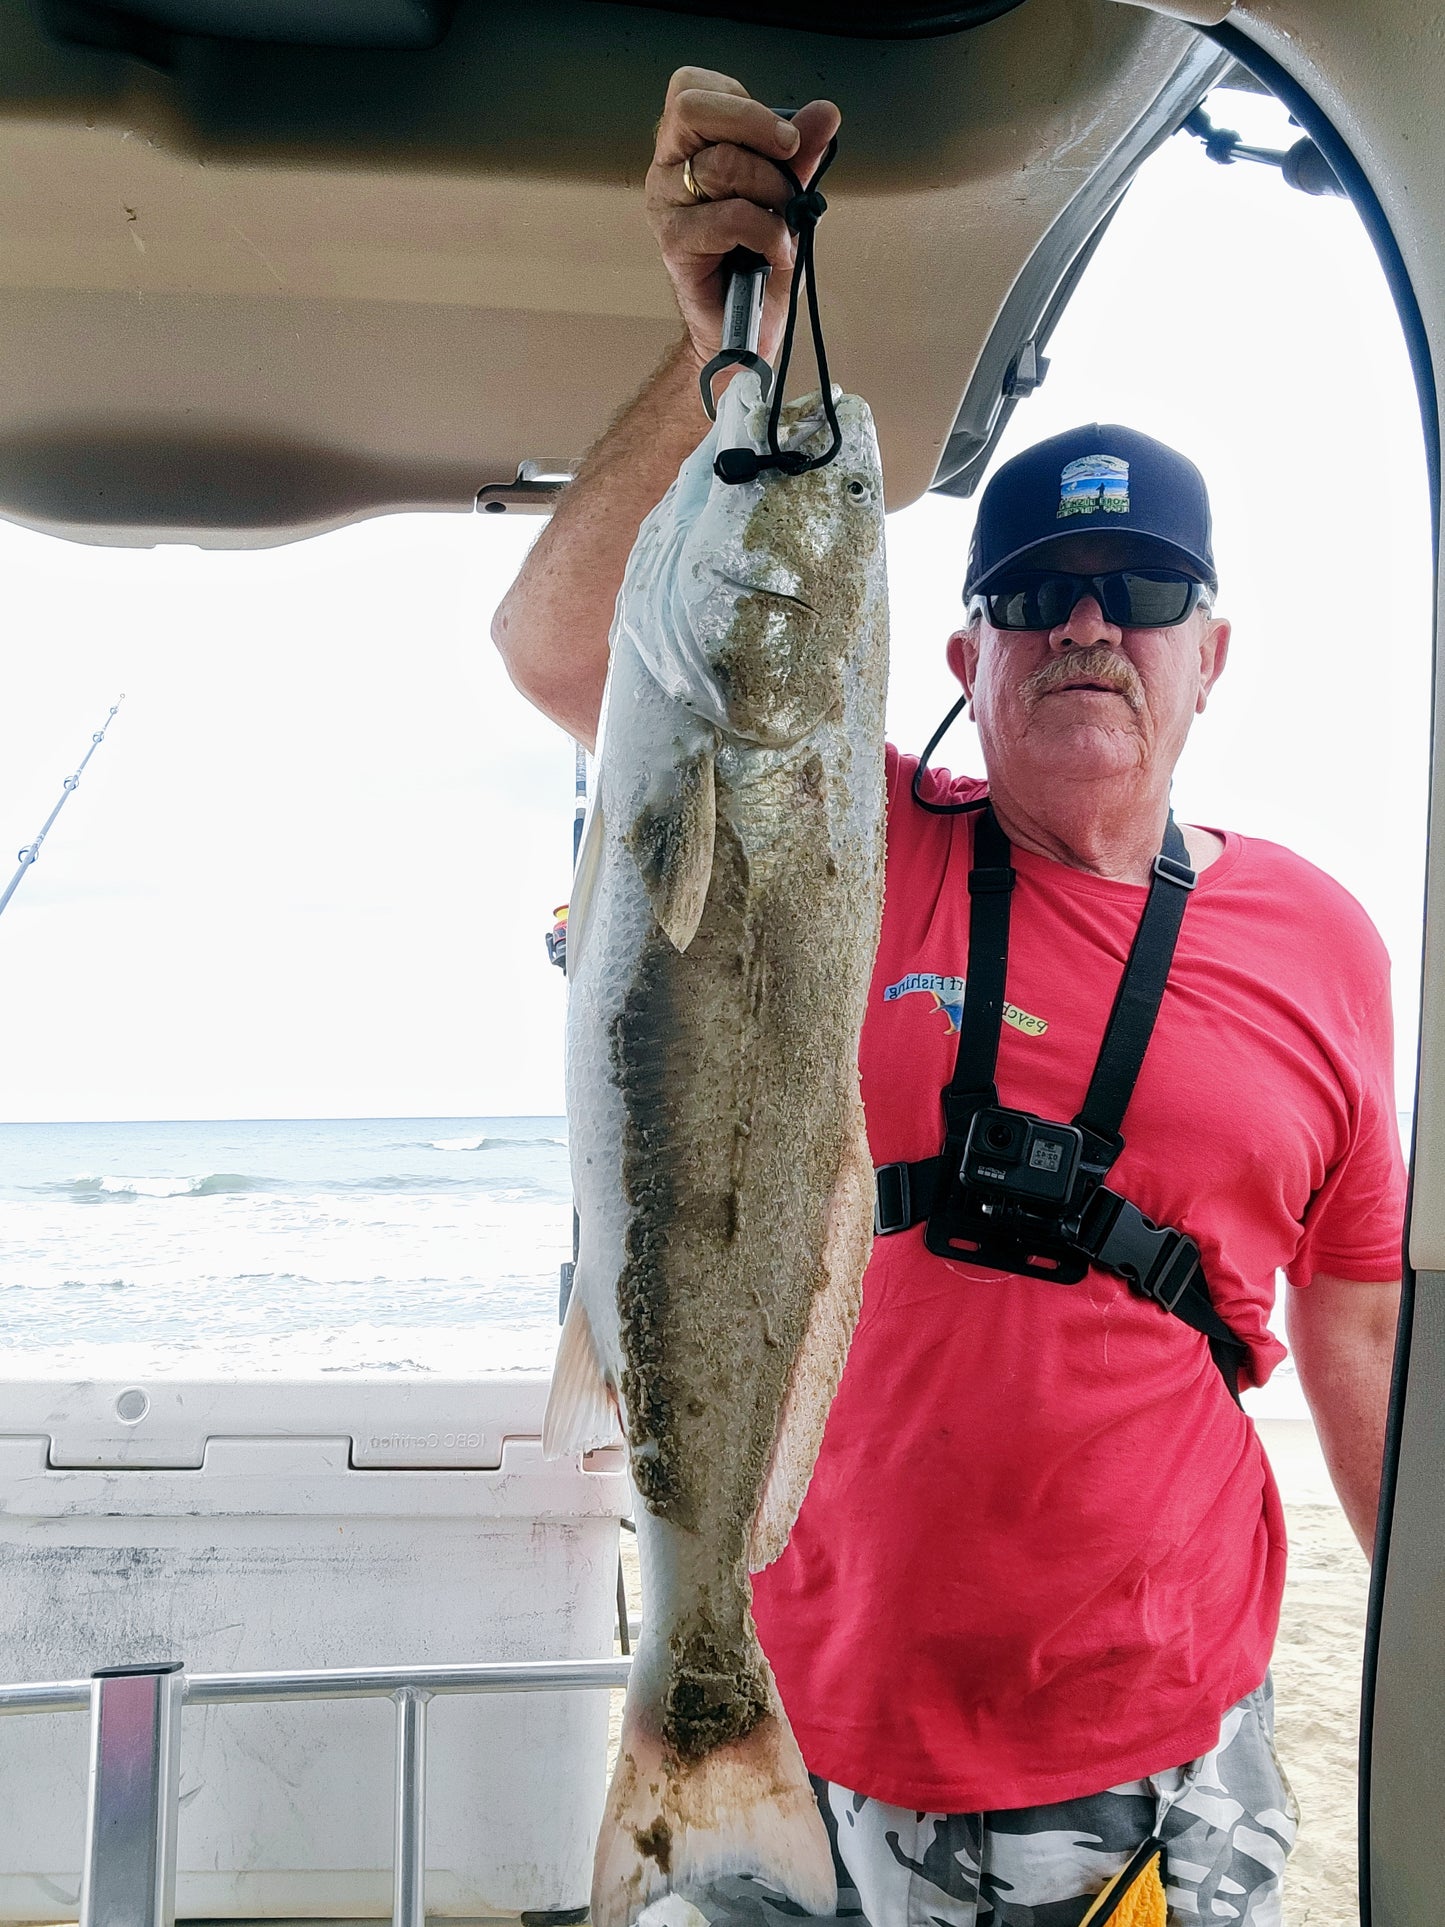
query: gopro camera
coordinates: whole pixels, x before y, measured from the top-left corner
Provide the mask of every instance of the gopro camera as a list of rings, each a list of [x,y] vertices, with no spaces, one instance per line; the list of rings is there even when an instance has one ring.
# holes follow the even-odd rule
[[[963,1184],[1036,1209],[1066,1206],[1072,1199],[1085,1145],[1080,1127],[1046,1120],[1025,1112],[996,1107],[979,1110],[972,1118],[960,1169]]]

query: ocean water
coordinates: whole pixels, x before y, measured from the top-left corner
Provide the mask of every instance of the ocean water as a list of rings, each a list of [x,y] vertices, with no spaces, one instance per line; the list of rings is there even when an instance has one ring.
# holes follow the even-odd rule
[[[6,1337],[3,1374],[101,1377],[238,1375],[366,1370],[448,1373],[549,1369],[556,1344],[559,1264],[571,1253],[571,1209],[565,1118],[482,1118],[0,1125],[0,1326]]]
[[[0,1375],[114,1378],[385,1371],[454,1374],[550,1369],[556,1345],[559,1266],[571,1253],[570,1183],[564,1117],[0,1125],[0,1326],[6,1341]],[[1290,1360],[1245,1405],[1257,1416],[1304,1418],[1308,1413]],[[1283,1332],[1283,1299],[1273,1322]]]

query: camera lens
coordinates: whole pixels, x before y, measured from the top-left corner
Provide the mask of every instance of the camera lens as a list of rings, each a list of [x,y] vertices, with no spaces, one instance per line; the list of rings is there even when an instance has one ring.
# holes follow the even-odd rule
[[[1002,1152],[1010,1148],[1013,1141],[1013,1130],[1009,1124],[999,1121],[987,1126],[984,1134],[987,1145],[993,1150]]]

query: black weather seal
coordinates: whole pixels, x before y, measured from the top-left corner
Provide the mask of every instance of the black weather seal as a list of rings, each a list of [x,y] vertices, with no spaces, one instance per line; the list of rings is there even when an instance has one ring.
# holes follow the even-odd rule
[[[652,10],[739,21],[751,25],[795,29],[838,38],[906,41],[947,36],[971,30],[1013,11],[1023,0],[974,0],[973,4],[958,5],[955,0],[904,0],[898,5],[879,4],[879,0],[794,0],[640,0]]]
[[[1288,71],[1232,24],[1200,29],[1275,95],[1313,142],[1355,206],[1381,264],[1404,334],[1420,406],[1431,505],[1433,554],[1438,594],[1441,457],[1436,379],[1425,324],[1401,251],[1377,195],[1355,156],[1325,113]],[[1358,1904],[1361,1927],[1372,1927],[1372,1904],[1370,1859],[1373,1733],[1381,1619],[1386,1588],[1408,1385],[1416,1292],[1416,1278],[1409,1259],[1408,1237],[1418,1123],[1418,1103],[1411,1145],[1411,1190],[1406,1209],[1401,1296],[1364,1646],[1358,1777]]]

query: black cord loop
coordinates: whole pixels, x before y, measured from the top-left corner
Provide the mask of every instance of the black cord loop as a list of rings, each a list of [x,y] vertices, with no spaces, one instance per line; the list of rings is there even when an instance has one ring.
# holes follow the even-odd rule
[[[927,801],[920,793],[920,781],[927,771],[930,759],[942,739],[969,701],[969,695],[966,690],[950,709],[928,742],[914,772],[911,787],[913,801],[924,810],[937,815],[953,815],[976,812],[986,808],[989,801],[987,793],[967,802],[943,804]]]
[[[775,162],[793,190],[782,211],[785,222],[798,239],[786,321],[772,386],[768,428],[768,452],[763,455],[748,447],[719,451],[713,470],[724,483],[752,482],[764,469],[773,468],[787,475],[798,475],[832,463],[842,448],[842,433],[837,417],[817,301],[814,250],[815,229],[828,204],[817,185],[837,154],[837,140],[834,136],[806,187],[785,163]],[[795,336],[801,290],[806,280],[810,329],[817,367],[824,415],[832,437],[826,451],[811,457],[796,449],[784,449],[780,442],[780,422],[785,384]]]
[[[827,210],[828,204],[823,194],[811,185],[807,190],[799,189],[783,209],[783,217],[790,230],[797,234],[806,223],[813,227]]]

